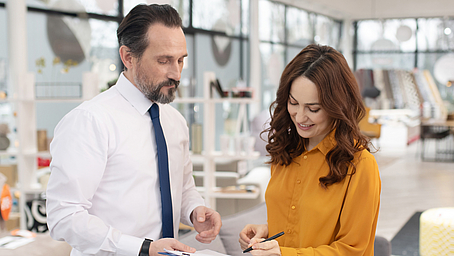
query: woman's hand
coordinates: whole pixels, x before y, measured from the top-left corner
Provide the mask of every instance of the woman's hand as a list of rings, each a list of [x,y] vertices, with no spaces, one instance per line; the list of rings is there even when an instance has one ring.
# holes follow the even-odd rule
[[[249,252],[254,256],[281,256],[281,253],[279,245],[277,241],[275,240],[268,241],[261,243],[264,239],[261,239],[253,238],[250,245],[254,249]]]
[[[254,224],[247,224],[240,233],[239,236],[240,236],[239,241],[242,250],[244,250],[249,247],[250,243],[251,243],[251,239],[255,238],[258,239],[267,238],[268,236],[268,228],[267,224],[262,224],[258,225]]]

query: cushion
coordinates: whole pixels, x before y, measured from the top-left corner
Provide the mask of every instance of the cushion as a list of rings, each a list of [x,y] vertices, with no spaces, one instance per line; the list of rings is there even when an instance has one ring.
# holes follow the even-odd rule
[[[248,209],[232,215],[227,216],[222,219],[223,225],[220,231],[219,235],[225,248],[226,254],[233,256],[244,256],[241,249],[239,242],[239,234],[244,227],[248,224],[267,224],[267,219],[266,206],[265,201],[261,203]]]

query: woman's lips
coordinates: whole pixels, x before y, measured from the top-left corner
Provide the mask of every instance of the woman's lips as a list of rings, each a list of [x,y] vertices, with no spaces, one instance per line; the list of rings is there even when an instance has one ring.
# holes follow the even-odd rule
[[[313,124],[298,124],[298,127],[303,130],[306,131],[310,129],[315,125]]]

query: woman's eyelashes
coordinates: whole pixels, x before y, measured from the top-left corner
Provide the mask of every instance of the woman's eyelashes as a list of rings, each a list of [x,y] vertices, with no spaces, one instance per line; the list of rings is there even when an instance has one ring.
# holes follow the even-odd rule
[[[309,108],[310,113],[311,112],[316,113],[322,108],[313,109]]]

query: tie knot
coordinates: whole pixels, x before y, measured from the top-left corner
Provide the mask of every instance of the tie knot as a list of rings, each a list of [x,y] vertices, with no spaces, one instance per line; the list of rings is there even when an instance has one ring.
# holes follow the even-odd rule
[[[150,107],[149,112],[152,119],[159,118],[159,108],[158,104],[155,103]]]

